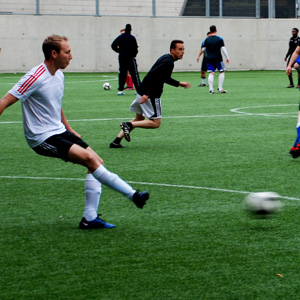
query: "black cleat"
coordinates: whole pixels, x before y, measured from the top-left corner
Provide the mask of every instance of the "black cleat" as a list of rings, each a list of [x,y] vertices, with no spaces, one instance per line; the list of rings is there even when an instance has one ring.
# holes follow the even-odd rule
[[[144,205],[146,205],[146,202],[149,198],[149,193],[146,191],[140,192],[136,191],[133,196],[133,201],[137,207],[143,209]]]
[[[124,148],[126,147],[122,145],[114,142],[111,142],[109,147],[112,148]]]
[[[127,122],[122,122],[120,125],[120,126],[124,133],[124,137],[126,141],[130,142],[131,141],[130,134],[130,130],[131,132],[130,127],[125,123]]]

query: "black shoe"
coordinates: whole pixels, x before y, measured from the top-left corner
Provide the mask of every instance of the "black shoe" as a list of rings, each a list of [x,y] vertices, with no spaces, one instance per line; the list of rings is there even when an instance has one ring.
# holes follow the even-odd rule
[[[114,142],[111,142],[110,144],[110,148],[124,148],[126,147],[122,145]]]
[[[130,127],[125,123],[127,122],[122,122],[120,125],[120,126],[124,133],[124,137],[126,141],[130,142],[131,141],[130,134]]]
[[[144,205],[146,205],[146,202],[149,198],[149,193],[146,191],[140,192],[136,191],[133,196],[133,201],[137,207],[143,209]]]
[[[83,217],[79,224],[79,229],[98,229],[109,228],[113,228],[117,227],[113,224],[110,224],[106,222],[100,218],[98,217],[101,215],[98,215],[97,218],[91,221],[88,221]]]
[[[294,88],[294,85],[290,84],[286,87],[289,88]]]
[[[300,144],[297,144],[296,147],[291,147],[289,154],[291,155],[293,159],[295,159],[299,157],[300,155]]]

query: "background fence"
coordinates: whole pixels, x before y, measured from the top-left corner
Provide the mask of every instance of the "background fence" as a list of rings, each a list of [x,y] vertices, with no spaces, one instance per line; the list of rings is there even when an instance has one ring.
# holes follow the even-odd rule
[[[0,14],[25,14],[48,15],[67,15],[90,16],[140,16],[163,17],[193,16],[208,17],[235,17],[258,18],[294,18],[298,16],[299,12],[299,4],[300,0],[213,0],[132,0],[128,1],[116,0],[50,0],[0,0]]]

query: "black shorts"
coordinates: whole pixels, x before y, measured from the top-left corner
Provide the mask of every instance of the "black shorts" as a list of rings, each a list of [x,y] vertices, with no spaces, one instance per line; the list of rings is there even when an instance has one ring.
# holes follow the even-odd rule
[[[59,158],[65,161],[66,163],[68,160],[68,153],[70,149],[73,144],[76,144],[80,146],[85,149],[90,146],[81,139],[74,134],[68,131],[63,132],[65,133],[54,135],[52,136],[39,145],[33,148],[34,151],[38,154],[44,156]]]
[[[206,73],[207,69],[207,65],[206,62],[207,64],[207,59],[203,58],[201,66],[201,71],[205,71]]]

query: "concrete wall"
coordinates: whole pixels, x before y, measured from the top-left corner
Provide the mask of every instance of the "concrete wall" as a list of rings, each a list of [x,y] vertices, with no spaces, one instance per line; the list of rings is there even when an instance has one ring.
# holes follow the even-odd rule
[[[68,36],[72,47],[73,60],[66,71],[75,72],[118,72],[117,54],[111,50],[110,45],[121,29],[128,23],[132,24],[133,29],[132,33],[137,39],[140,46],[137,60],[140,71],[148,71],[158,57],[169,52],[169,44],[172,39],[184,39],[186,51],[183,60],[176,63],[175,71],[199,71],[200,65],[196,60],[201,43],[205,37],[210,25],[215,24],[218,29],[218,34],[224,38],[231,62],[226,70],[272,70],[285,68],[284,58],[288,48],[288,41],[293,27],[300,27],[298,19],[244,19],[204,18],[178,18],[124,17],[50,16],[13,15],[0,15],[0,26],[1,30],[0,47],[2,51],[0,55],[0,72],[24,72],[43,61],[43,54],[40,48],[45,37],[54,33]]]

